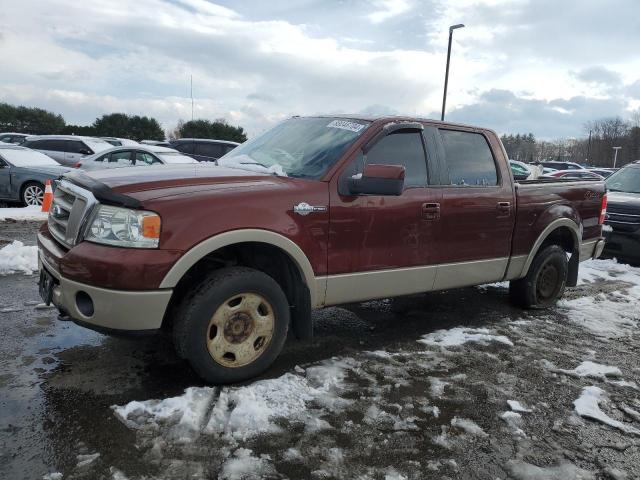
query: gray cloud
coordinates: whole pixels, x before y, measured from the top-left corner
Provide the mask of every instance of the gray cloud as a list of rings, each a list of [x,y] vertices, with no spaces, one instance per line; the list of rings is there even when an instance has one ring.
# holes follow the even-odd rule
[[[620,74],[601,66],[591,66],[572,73],[576,78],[586,83],[599,84],[607,86],[618,86],[622,80]]]

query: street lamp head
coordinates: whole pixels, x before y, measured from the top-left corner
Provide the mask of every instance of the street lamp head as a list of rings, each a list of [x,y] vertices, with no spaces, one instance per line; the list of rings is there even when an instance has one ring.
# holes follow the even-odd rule
[[[449,31],[452,32],[453,30],[465,27],[465,25],[463,24],[457,24],[449,27]]]

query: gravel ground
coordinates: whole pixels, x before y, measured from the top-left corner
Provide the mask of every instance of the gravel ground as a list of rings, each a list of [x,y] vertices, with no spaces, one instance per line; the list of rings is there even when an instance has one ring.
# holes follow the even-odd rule
[[[176,355],[164,337],[136,339],[109,338],[56,319],[54,310],[40,308],[35,275],[0,275],[0,321],[5,329],[0,349],[0,478],[32,479],[59,472],[66,478],[216,478],[529,479],[640,479],[640,369],[637,301],[640,297],[640,271],[608,262],[592,262],[583,269],[581,285],[568,291],[564,301],[554,310],[524,312],[508,305],[504,284],[326,309],[315,313],[316,339],[312,345],[290,342],[272,369],[256,381],[232,387],[205,387]],[[32,245],[37,224],[30,222],[0,223],[0,242],[16,240]]]

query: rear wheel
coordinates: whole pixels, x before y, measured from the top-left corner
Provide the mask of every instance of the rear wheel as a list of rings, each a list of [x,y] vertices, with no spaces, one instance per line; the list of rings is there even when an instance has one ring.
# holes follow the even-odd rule
[[[244,267],[232,267],[215,271],[193,289],[178,309],[174,323],[174,342],[179,354],[188,360],[200,377],[211,383],[229,383],[244,380],[258,375],[270,366],[281,351],[286,339],[289,322],[289,306],[286,296],[278,284],[272,278],[260,271]]]
[[[23,186],[21,194],[21,200],[24,206],[41,206],[43,202],[44,194],[44,186],[37,182],[28,182]]]
[[[509,292],[512,303],[523,308],[547,308],[554,305],[564,292],[568,273],[568,262],[566,253],[560,246],[552,245],[542,249],[535,257],[526,276],[522,279],[511,281]]]

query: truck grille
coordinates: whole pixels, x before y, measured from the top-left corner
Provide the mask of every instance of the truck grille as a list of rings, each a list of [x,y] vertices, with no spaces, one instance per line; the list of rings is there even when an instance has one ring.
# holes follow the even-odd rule
[[[48,228],[52,236],[61,243],[68,247],[72,247],[79,241],[81,232],[96,201],[92,194],[89,191],[63,180],[57,183],[52,204],[49,212],[48,221]]]
[[[609,204],[607,207],[607,223],[635,225],[640,225],[640,211],[637,207],[625,206],[626,205]]]

